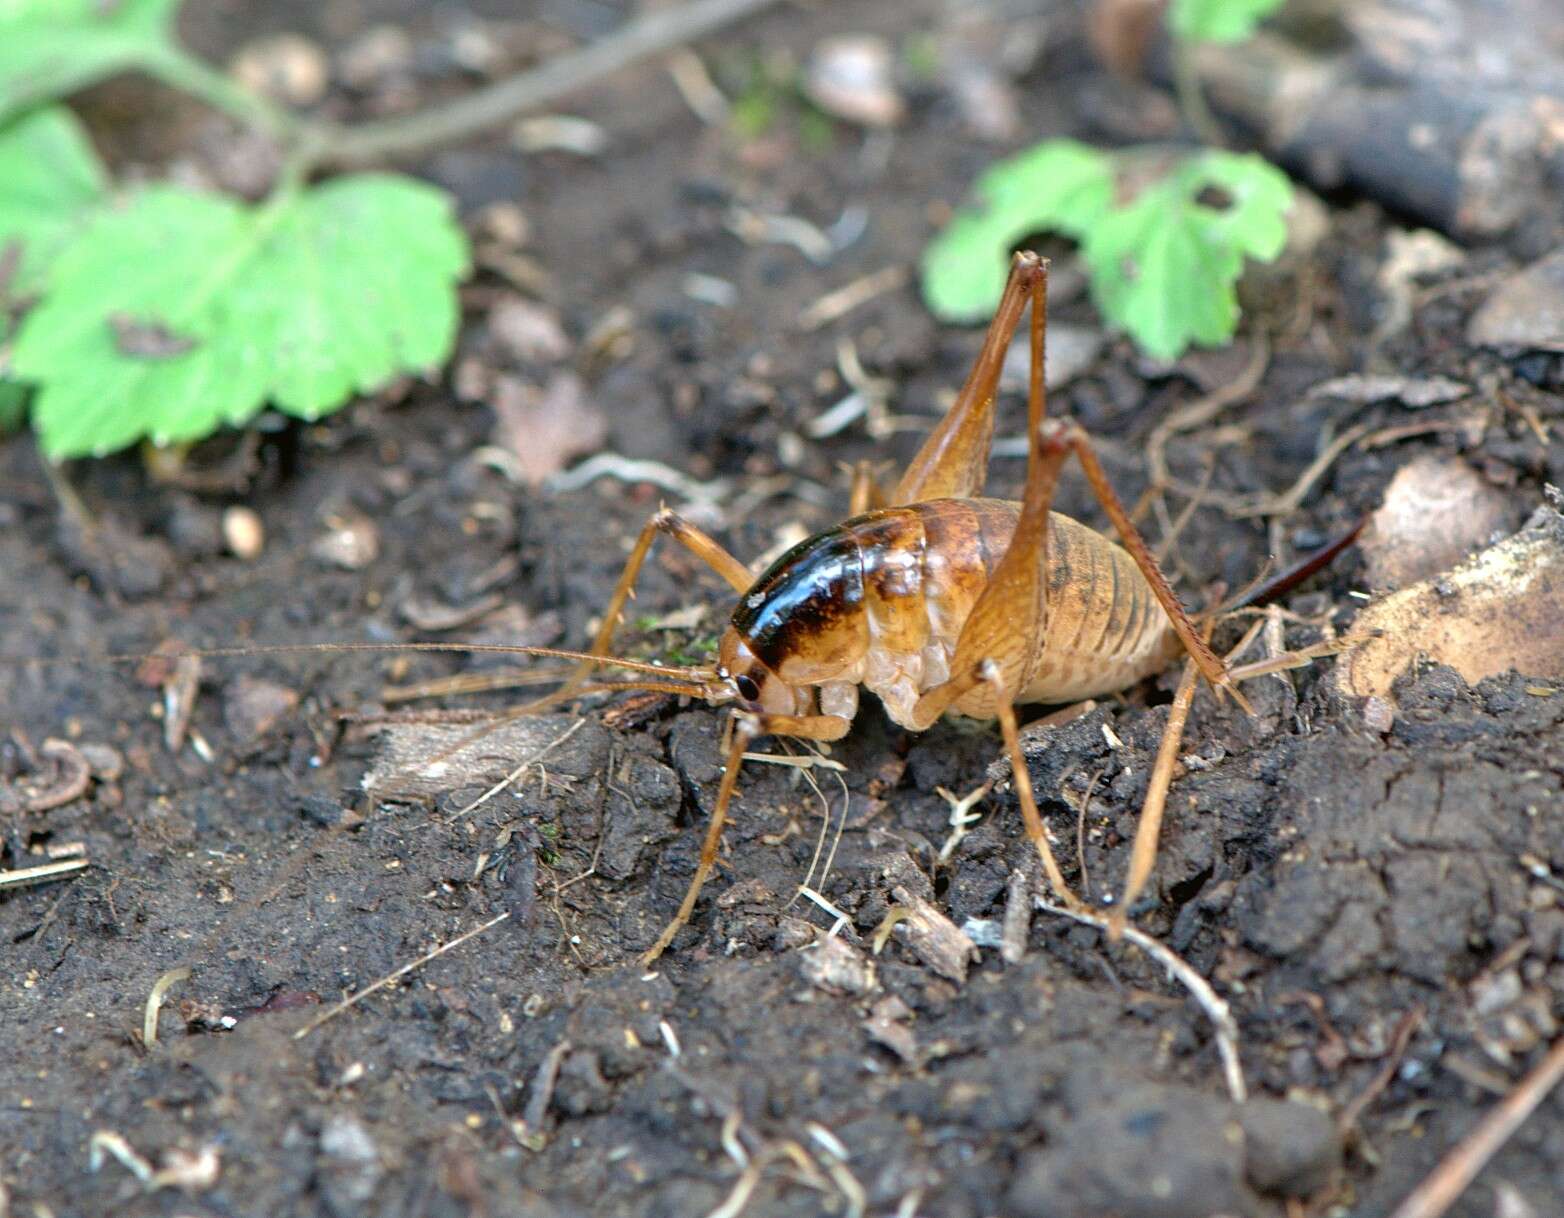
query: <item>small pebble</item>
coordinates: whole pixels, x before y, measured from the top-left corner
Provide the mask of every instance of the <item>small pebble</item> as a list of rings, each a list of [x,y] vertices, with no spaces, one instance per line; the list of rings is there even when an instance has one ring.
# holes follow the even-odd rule
[[[250,508],[236,505],[225,510],[222,520],[222,532],[226,546],[233,555],[245,561],[254,561],[263,552],[265,541],[264,526],[258,514]]]
[[[355,39],[338,56],[338,69],[344,82],[355,89],[367,90],[381,83],[388,77],[410,73],[413,69],[414,45],[406,30],[394,26],[382,25],[371,28]]]
[[[327,56],[317,44],[298,35],[286,33],[253,41],[241,49],[232,63],[231,72],[240,85],[279,102],[294,106],[312,106],[323,98],[330,77]]]
[[[329,520],[330,530],[310,547],[315,557],[346,570],[361,570],[375,560],[379,551],[378,530],[372,521],[362,516],[348,519],[336,518]]]
[[[855,34],[825,39],[814,48],[804,78],[803,87],[812,102],[833,116],[868,127],[889,127],[900,121],[905,115],[905,103],[895,84],[895,64],[893,52],[886,41],[873,35]]]

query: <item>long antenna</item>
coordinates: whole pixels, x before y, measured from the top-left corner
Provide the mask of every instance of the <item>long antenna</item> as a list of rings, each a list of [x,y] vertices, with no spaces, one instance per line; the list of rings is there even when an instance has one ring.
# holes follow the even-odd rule
[[[675,666],[562,649],[519,645],[445,642],[401,643],[344,642],[338,643],[282,644],[117,654],[77,657],[40,657],[0,655],[0,666],[19,666],[33,664],[51,666],[138,663],[149,661],[167,661],[185,658],[223,658],[253,656],[345,652],[401,653],[412,652],[439,652],[518,655],[571,660],[667,676],[679,676],[693,681],[708,677],[709,670],[696,667]]]

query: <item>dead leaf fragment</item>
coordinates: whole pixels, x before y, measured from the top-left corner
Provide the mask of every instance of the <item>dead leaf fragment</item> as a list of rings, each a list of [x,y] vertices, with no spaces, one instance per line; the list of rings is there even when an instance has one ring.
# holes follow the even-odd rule
[[[525,363],[552,363],[563,359],[570,354],[571,344],[554,310],[519,297],[508,297],[498,302],[490,312],[488,319],[489,331],[508,353]]]
[[[1404,328],[1412,318],[1417,282],[1420,278],[1450,270],[1461,265],[1465,254],[1446,238],[1429,230],[1421,229],[1409,231],[1392,230],[1387,239],[1387,256],[1376,277],[1377,284],[1385,299],[1383,317],[1373,336],[1373,342],[1381,343]]]
[[[298,707],[300,697],[297,691],[277,683],[247,675],[241,675],[229,684],[225,692],[223,711],[225,723],[236,739],[245,744],[253,743],[263,737],[280,721]]]
[[[800,971],[805,980],[824,990],[858,996],[866,995],[878,988],[874,963],[858,949],[839,937],[829,936],[800,951],[797,956]]]
[[[978,950],[972,939],[932,903],[903,886],[897,885],[891,892],[904,914],[894,927],[897,938],[901,939],[917,958],[941,976],[958,983],[965,982],[967,969],[978,956]]]
[[[492,404],[497,416],[494,441],[508,453],[510,465],[520,480],[534,487],[564,468],[573,458],[595,451],[607,438],[607,421],[601,412],[587,400],[582,381],[572,372],[558,372],[541,392],[514,377],[499,377]]]
[[[1374,404],[1385,401],[1397,401],[1409,408],[1418,409],[1460,400],[1470,395],[1472,389],[1464,383],[1443,377],[1420,378],[1386,375],[1351,374],[1324,382],[1314,387],[1308,395],[1311,399],[1327,397],[1360,404]]]
[[[1564,352],[1564,246],[1498,284],[1473,316],[1468,327],[1468,338],[1473,344]]]
[[[880,999],[874,1003],[869,1016],[861,1025],[871,1040],[884,1046],[906,1062],[916,1061],[918,1053],[915,1035],[909,1025],[914,1013],[903,1000],[893,994]]]
[[[1337,662],[1335,681],[1344,695],[1392,700],[1391,685],[1419,655],[1456,669],[1469,684],[1511,670],[1551,679],[1564,676],[1564,515],[1545,506],[1517,533],[1452,570],[1420,582],[1368,605],[1346,636],[1353,645]]]
[[[1429,456],[1414,460],[1396,473],[1358,543],[1366,558],[1370,585],[1375,588],[1399,587],[1447,569],[1500,533],[1507,532],[1515,521],[1507,495],[1489,484],[1461,458]]]

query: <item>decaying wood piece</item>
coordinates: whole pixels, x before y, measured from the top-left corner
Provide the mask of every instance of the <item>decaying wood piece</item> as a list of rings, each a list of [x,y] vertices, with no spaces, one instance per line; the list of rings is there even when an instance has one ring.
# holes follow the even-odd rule
[[[1553,507],[1540,507],[1522,530],[1457,567],[1382,598],[1363,610],[1347,635],[1353,646],[1341,656],[1333,675],[1339,689],[1350,696],[1390,699],[1392,683],[1419,657],[1455,668],[1469,684],[1512,669],[1532,676],[1564,679],[1564,515]]]
[[[1215,110],[1257,132],[1267,153],[1320,190],[1351,189],[1430,226],[1464,239],[1505,239],[1534,253],[1564,237],[1564,214],[1557,205],[1558,183],[1564,173],[1564,54],[1539,44],[1535,33],[1559,21],[1555,0],[1512,0],[1500,22],[1486,6],[1466,2],[1441,7],[1437,18],[1418,0],[1354,5],[1337,1],[1305,28],[1279,23],[1244,44],[1241,50],[1210,43],[1195,49],[1196,68]]]
[[[368,725],[380,748],[361,785],[366,792],[376,797],[409,800],[433,800],[452,791],[491,788],[497,783],[522,781],[528,771],[547,766],[553,750],[582,721],[560,716],[524,718],[475,731],[471,723],[388,722]]]

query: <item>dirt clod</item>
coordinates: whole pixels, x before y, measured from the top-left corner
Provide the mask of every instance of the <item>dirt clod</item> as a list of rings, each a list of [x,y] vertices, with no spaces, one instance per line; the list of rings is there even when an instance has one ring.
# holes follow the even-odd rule
[[[1245,1173],[1249,1183],[1262,1194],[1291,1197],[1306,1197],[1320,1193],[1329,1186],[1342,1161],[1341,1138],[1330,1115],[1305,1104],[1256,1099],[1239,1106],[1238,1119],[1244,1134]]]
[[[1209,1218],[1212,1213],[1261,1218],[1263,1203],[1247,1181],[1244,1135],[1228,1104],[1193,1089],[1139,1085],[1102,1098],[1102,1075],[1096,1069],[1073,1076],[1068,1086],[1078,1097],[1054,1144],[1025,1157],[1007,1200],[1018,1218],[1095,1218],[1108,1212],[1127,1218]]]

